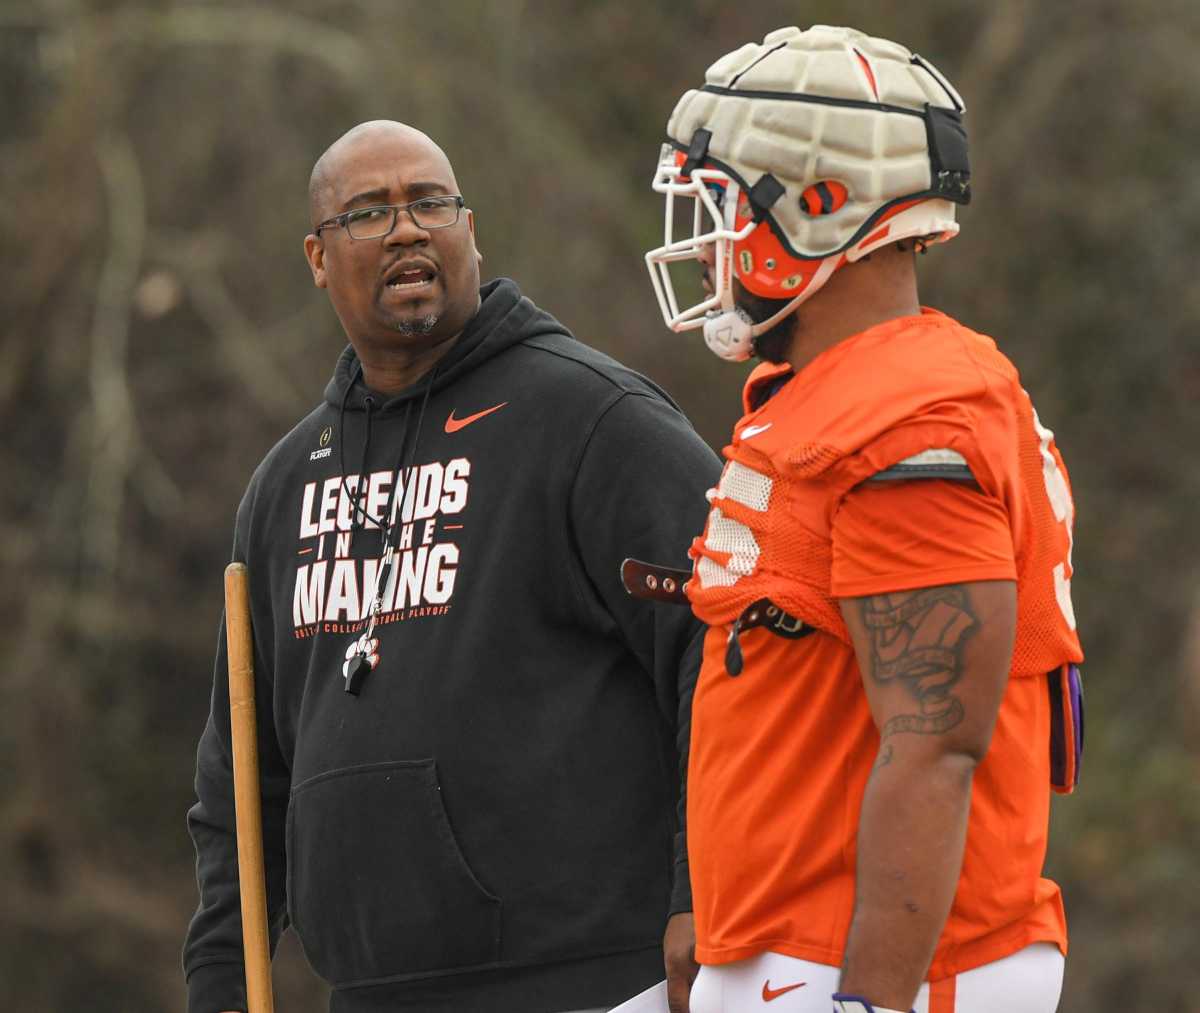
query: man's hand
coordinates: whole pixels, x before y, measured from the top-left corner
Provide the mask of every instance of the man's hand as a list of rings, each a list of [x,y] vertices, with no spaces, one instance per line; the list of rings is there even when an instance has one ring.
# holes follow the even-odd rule
[[[663,940],[664,962],[667,982],[668,1006],[670,1013],[689,1013],[689,997],[692,984],[700,968],[694,959],[695,941],[694,917],[689,911],[670,916]]]

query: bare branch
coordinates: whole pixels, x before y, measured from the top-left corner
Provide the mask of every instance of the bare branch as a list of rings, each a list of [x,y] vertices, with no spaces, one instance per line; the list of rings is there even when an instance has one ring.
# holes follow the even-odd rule
[[[286,421],[291,419],[304,401],[302,394],[280,369],[265,343],[261,331],[248,318],[234,300],[215,269],[202,267],[189,272],[187,287],[191,301],[217,338],[221,360],[238,380],[248,388],[259,404],[270,414]]]
[[[121,44],[231,45],[293,53],[329,67],[342,77],[346,84],[356,88],[365,82],[365,72],[369,65],[367,50],[355,37],[326,23],[320,23],[293,13],[275,12],[261,7],[245,6],[224,9],[205,5],[201,7],[178,7],[165,11],[130,9],[120,11],[111,21],[112,38]]]
[[[1021,50],[1026,34],[1031,6],[1029,0],[1008,0],[1008,2],[993,5],[984,27],[971,51],[962,61],[963,70],[957,83],[959,92],[967,97],[968,113],[972,105],[990,108],[993,89],[1002,69],[1013,60]]]
[[[84,545],[87,556],[101,571],[111,575],[117,563],[120,543],[120,523],[126,482],[131,467],[134,423],[127,367],[131,298],[140,268],[145,236],[145,202],[140,168],[128,136],[114,133],[101,140],[97,153],[107,199],[109,242],[98,287],[95,313],[90,340],[91,351],[89,377],[92,398],[91,459],[87,493],[88,507],[84,523]]]

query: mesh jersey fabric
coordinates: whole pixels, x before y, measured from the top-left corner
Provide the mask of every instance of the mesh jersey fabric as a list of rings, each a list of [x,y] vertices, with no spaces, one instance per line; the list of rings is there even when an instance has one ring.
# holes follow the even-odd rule
[[[709,523],[690,549],[697,576],[687,586],[695,614],[710,624],[730,624],[750,603],[767,596],[784,610],[849,644],[849,637],[831,589],[831,531],[834,517],[847,493],[875,474],[926,449],[950,449],[961,455],[981,489],[1007,512],[1018,576],[1018,632],[1013,665],[1014,674],[1040,674],[1081,656],[1072,616],[1068,621],[1060,600],[1071,577],[1070,484],[1051,432],[1041,425],[1014,366],[999,352],[993,341],[930,309],[918,316],[894,319],[850,338],[823,352],[760,407],[754,408],[756,388],[780,379],[781,367],[760,368],[751,375],[746,388],[746,410],[725,453],[727,464],[711,500]],[[1060,520],[1048,491],[1052,483],[1068,505],[1068,516]]]
[[[738,422],[705,533],[692,544],[697,573],[687,588],[696,613],[710,625],[694,705],[688,812],[698,960],[721,964],[769,950],[839,965],[853,907],[858,813],[879,740],[836,598],[955,582],[1015,578],[1018,586],[1018,624],[1012,671],[988,754],[976,770],[967,843],[958,891],[929,972],[932,979],[959,973],[1043,940],[1067,948],[1059,888],[1042,877],[1049,807],[1049,700],[1045,673],[1083,655],[1059,587],[1070,579],[1069,484],[1051,435],[1039,424],[1014,368],[988,339],[933,311],[865,331],[827,350],[759,406],[760,389],[785,378],[779,367],[760,367],[746,384],[746,415]],[[765,597],[817,629],[814,635],[791,641],[757,628],[741,635],[744,670],[735,680],[724,669],[727,627],[749,603]],[[874,474],[929,448],[961,454],[978,484],[968,487],[927,480],[862,485]]]

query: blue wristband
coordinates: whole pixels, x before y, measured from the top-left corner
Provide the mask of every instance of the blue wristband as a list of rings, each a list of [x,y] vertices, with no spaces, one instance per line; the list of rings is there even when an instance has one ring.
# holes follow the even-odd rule
[[[834,993],[832,997],[833,1003],[833,1013],[902,1013],[902,1012],[874,1005],[864,997],[841,993]],[[915,1013],[909,1009],[908,1013]]]

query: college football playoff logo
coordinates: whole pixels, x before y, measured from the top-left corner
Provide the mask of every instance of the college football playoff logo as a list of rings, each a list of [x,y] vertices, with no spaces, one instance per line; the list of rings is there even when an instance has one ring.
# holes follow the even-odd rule
[[[321,432],[318,439],[319,449],[313,451],[310,455],[310,461],[318,460],[330,457],[332,453],[332,448],[330,444],[332,437],[332,426],[326,426]]]

